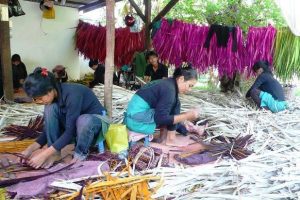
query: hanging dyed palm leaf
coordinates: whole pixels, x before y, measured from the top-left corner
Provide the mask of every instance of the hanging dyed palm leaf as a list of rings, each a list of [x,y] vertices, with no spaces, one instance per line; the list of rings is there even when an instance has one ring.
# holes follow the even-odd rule
[[[277,30],[277,34],[275,47],[274,58],[274,65],[276,73],[280,79],[286,80],[291,79],[293,75],[298,75],[296,76],[300,77],[300,37],[298,37],[292,34],[290,30],[286,28],[285,28]]]

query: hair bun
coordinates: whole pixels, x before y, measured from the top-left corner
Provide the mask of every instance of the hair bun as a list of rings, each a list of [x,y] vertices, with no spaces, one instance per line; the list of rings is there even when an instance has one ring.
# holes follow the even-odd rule
[[[42,69],[41,67],[36,67],[33,72],[34,73],[36,74],[41,73]]]
[[[266,60],[264,60],[263,63],[268,66],[270,65],[268,61]]]

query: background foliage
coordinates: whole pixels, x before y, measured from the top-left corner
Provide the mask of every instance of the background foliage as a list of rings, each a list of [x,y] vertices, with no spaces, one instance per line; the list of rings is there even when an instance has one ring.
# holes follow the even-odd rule
[[[209,24],[216,23],[224,25],[231,25],[233,26],[238,25],[246,32],[249,26],[265,26],[271,24],[277,27],[281,27],[286,25],[282,17],[279,9],[273,0],[205,0],[180,0],[174,7],[167,15],[166,17],[180,19],[184,21],[189,22],[200,24]],[[171,0],[158,0],[158,4],[162,7],[167,4]],[[152,14],[155,15],[157,12]]]

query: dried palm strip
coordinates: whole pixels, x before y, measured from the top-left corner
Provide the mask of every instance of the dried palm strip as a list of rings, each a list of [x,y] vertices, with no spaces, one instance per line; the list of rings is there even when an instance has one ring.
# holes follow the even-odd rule
[[[20,152],[24,150],[30,145],[33,143],[34,143],[35,140],[23,140],[21,141],[14,141],[4,142],[0,142],[0,153],[4,153],[6,152],[11,153],[15,153]]]
[[[23,125],[27,125],[29,121],[30,118],[34,118],[38,116],[38,115],[42,115],[43,110],[43,106],[35,106],[37,105],[26,106],[14,103],[7,105],[9,104],[0,105],[0,121],[1,121],[0,125],[0,129],[1,129],[10,124]]]

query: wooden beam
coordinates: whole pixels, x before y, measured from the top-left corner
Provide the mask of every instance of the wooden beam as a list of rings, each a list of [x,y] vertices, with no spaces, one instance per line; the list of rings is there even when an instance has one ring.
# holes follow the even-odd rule
[[[177,4],[179,0],[170,0],[170,1],[158,14],[152,21],[151,26],[150,24],[150,28],[152,28],[153,24],[158,21],[162,18]]]
[[[95,9],[102,7],[106,5],[105,0],[100,0],[96,1],[92,3],[90,3],[84,6],[80,7],[79,6],[79,11],[87,12],[92,10]]]
[[[79,7],[79,11],[88,12],[96,9],[99,8],[106,6],[106,1],[104,0],[96,0],[98,1],[93,2],[81,7]],[[118,2],[123,0],[115,0],[115,2]]]
[[[145,48],[148,50],[152,49],[151,48],[151,37],[150,32],[151,28],[150,24],[151,26],[151,0],[144,0],[145,4],[145,15],[146,19],[145,26],[145,35],[146,33],[145,37],[146,41],[145,39]]]
[[[53,1],[54,3],[54,5],[59,6],[65,7],[78,8],[81,6],[87,5],[87,3],[82,2],[78,2],[74,1],[70,0],[72,1],[66,1],[64,5],[60,4],[62,3],[57,1]],[[37,3],[40,3],[40,0],[23,0],[26,1]]]
[[[113,82],[114,62],[115,41],[115,19],[114,12],[115,4],[115,0],[106,0],[106,52],[105,67],[105,71],[104,100],[104,104],[109,118],[112,119],[112,96]]]
[[[83,5],[83,6],[87,5],[87,3],[81,2],[71,1],[67,0],[66,3],[67,5],[67,3],[77,5],[81,5],[79,6]],[[55,2],[55,1],[54,0],[54,2]],[[58,5],[59,5],[59,4],[58,3]]]
[[[145,24],[146,22],[146,17],[145,16],[139,7],[135,2],[134,0],[128,0],[130,4],[135,10],[140,18],[142,19]]]
[[[10,39],[9,21],[8,14],[8,6],[7,8],[8,1],[6,0],[0,0],[0,50],[2,74],[2,78],[4,93],[5,99],[12,101],[13,101],[13,97],[14,95],[13,91],[12,70],[11,58]]]

